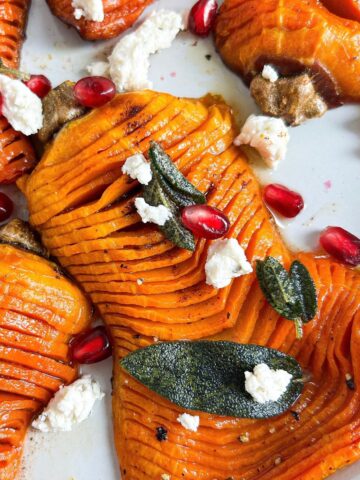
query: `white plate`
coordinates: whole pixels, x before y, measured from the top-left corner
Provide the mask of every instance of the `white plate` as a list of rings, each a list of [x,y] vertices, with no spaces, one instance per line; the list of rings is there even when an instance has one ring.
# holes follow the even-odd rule
[[[360,236],[359,193],[360,167],[360,106],[347,106],[329,113],[322,119],[313,121],[291,131],[291,141],[287,159],[281,164],[276,172],[270,172],[260,166],[256,168],[262,180],[280,182],[302,193],[306,201],[306,208],[296,219],[281,225],[283,233],[294,248],[309,249],[316,247],[319,230],[328,225],[339,225]],[[25,451],[22,476],[24,480],[118,480],[120,475],[113,449],[110,405],[111,401],[110,389],[111,361],[87,369],[100,380],[108,394],[105,401],[97,405],[90,419],[77,427],[72,433],[42,435],[34,432],[29,433]],[[220,93],[231,103],[240,122],[256,109],[240,79],[226,69],[214,50],[211,40],[197,39],[186,33],[182,33],[171,48],[153,57],[151,71],[154,88],[178,95],[197,97],[209,92]],[[23,70],[35,73],[46,73],[55,84],[67,79],[75,80],[85,75],[84,67],[104,54],[114,42],[89,43],[82,41],[73,29],[69,29],[52,16],[43,0],[33,0],[26,41],[23,51]],[[182,11],[193,4],[195,0],[158,0],[152,8],[170,8]],[[355,465],[332,477],[338,480],[354,480],[360,476],[360,466]],[[24,203],[16,193],[17,215],[25,216]],[[15,195],[12,187],[4,189]],[[206,53],[212,56],[210,60],[205,59]]]

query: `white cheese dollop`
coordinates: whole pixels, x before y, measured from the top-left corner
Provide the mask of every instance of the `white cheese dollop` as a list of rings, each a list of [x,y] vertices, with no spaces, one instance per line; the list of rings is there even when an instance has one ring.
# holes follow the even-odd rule
[[[136,179],[140,183],[144,185],[148,185],[152,179],[152,173],[151,169],[150,164],[146,159],[143,154],[136,154],[127,158],[122,168],[122,173],[129,175],[132,179]]]
[[[200,424],[200,417],[198,416],[194,416],[186,413],[182,413],[177,419],[177,421],[186,429],[190,431],[195,432],[197,431]]]
[[[234,145],[249,145],[256,149],[269,167],[275,167],[279,161],[285,157],[290,136],[289,135],[288,129],[282,119],[265,116],[250,115],[246,121],[239,135],[234,141]]]
[[[104,12],[103,0],[72,0],[71,4],[74,10],[74,16],[77,21],[83,17],[87,20],[98,22],[103,22],[105,17]]]
[[[73,426],[83,421],[89,416],[96,401],[102,399],[104,395],[97,381],[93,379],[90,375],[85,375],[73,383],[60,389],[50,401],[46,409],[32,422],[32,427],[43,432],[71,431]]]
[[[158,225],[163,226],[166,222],[172,215],[170,210],[166,207],[164,205],[154,206],[149,205],[142,197],[135,198],[135,206],[141,218],[143,223],[154,223]]]
[[[205,267],[206,279],[206,283],[217,288],[223,288],[229,285],[232,279],[253,272],[252,268],[245,255],[244,251],[236,239],[232,238],[233,239],[219,239],[213,242],[209,247]]]
[[[272,83],[275,83],[279,78],[278,72],[270,65],[265,65],[263,68],[262,72],[262,76],[263,78],[268,80]]]
[[[0,92],[2,96],[2,113],[14,129],[26,135],[31,135],[37,133],[43,125],[43,112],[41,99],[30,90],[24,83],[19,80],[10,78],[6,75],[0,74]]]
[[[281,369],[277,370],[270,369],[266,364],[262,363],[255,366],[253,372],[245,371],[245,389],[253,398],[257,402],[262,404],[271,401],[277,401],[285,392],[293,376],[286,371]]]
[[[110,65],[110,74],[119,91],[127,90],[126,91],[140,90],[153,87],[148,78],[148,72],[150,65],[149,56],[161,49],[169,48],[172,42],[180,30],[184,28],[183,20],[181,15],[173,11],[165,10],[159,10],[152,13],[134,32],[127,35],[122,38],[115,47],[109,59]]]
[[[90,64],[86,67],[87,72],[92,76],[100,76],[107,77],[110,75],[109,70],[109,66],[108,62],[104,61],[98,61]]]

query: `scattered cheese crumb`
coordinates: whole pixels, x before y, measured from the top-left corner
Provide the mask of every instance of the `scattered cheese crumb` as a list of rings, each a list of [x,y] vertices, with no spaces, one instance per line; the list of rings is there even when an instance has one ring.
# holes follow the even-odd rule
[[[90,414],[96,400],[101,400],[104,396],[99,384],[89,375],[85,375],[71,384],[60,389],[50,401],[46,408],[32,423],[33,428],[37,429],[43,432],[71,431],[73,426],[85,420]]]
[[[157,337],[153,337],[153,340],[156,344],[159,340],[159,338]]]
[[[153,87],[148,78],[148,72],[150,65],[149,56],[161,49],[169,48],[172,42],[180,30],[184,29],[182,16],[178,13],[168,10],[159,10],[154,12],[132,33],[126,35],[118,42],[109,58],[111,77],[120,91],[127,91],[140,90]]]
[[[275,83],[279,78],[278,72],[270,65],[265,65],[262,71],[262,77],[267,80],[268,80],[272,83]]]
[[[190,431],[195,432],[197,431],[200,424],[200,417],[198,416],[193,416],[189,414],[186,413],[182,413],[177,419],[178,422],[186,429]]]
[[[222,288],[228,286],[231,282],[232,279],[253,272],[252,268],[245,255],[244,251],[236,239],[219,239],[213,242],[209,247],[205,266],[206,278],[206,283],[217,288]]]
[[[262,404],[271,401],[277,401],[285,392],[293,376],[286,371],[281,369],[277,370],[270,369],[266,364],[262,363],[255,366],[253,372],[245,371],[245,389],[253,398],[257,402]]]
[[[108,62],[104,61],[98,61],[90,64],[86,67],[87,72],[92,76],[100,76],[107,77],[110,75]]]
[[[290,138],[288,129],[282,119],[264,116],[250,115],[246,121],[240,133],[234,141],[234,145],[249,145],[257,150],[268,166],[273,168],[277,165],[279,161],[285,158],[288,143]]]
[[[83,16],[87,20],[98,22],[103,22],[105,17],[104,14],[104,8],[102,0],[72,0],[71,4],[74,10],[74,16],[76,20],[80,20]]]
[[[239,441],[242,443],[248,443],[250,439],[250,436],[248,432],[245,432],[245,433],[239,436]]]
[[[275,465],[277,465],[281,464],[282,460],[281,457],[277,457],[274,462]]]
[[[161,226],[165,225],[166,221],[170,219],[172,215],[170,210],[166,207],[162,205],[156,206],[152,206],[147,203],[142,197],[135,198],[135,206],[141,218],[143,223],[154,223]]]
[[[270,427],[269,429],[269,433],[272,434],[276,432],[276,428],[274,427]]]
[[[168,474],[162,474],[161,476],[161,480],[171,480],[171,476]]]
[[[144,282],[144,280],[140,278],[137,279],[137,283],[140,287]]]
[[[136,154],[127,158],[122,168],[122,173],[129,175],[132,179],[136,179],[140,183],[144,185],[148,185],[152,179],[152,173],[151,169],[150,164],[146,159],[143,154]]]
[[[37,133],[43,125],[43,116],[42,103],[39,97],[32,92],[24,83],[19,80],[10,78],[6,75],[0,74],[0,92],[2,96],[2,113],[15,130],[21,132],[25,135],[31,135]]]

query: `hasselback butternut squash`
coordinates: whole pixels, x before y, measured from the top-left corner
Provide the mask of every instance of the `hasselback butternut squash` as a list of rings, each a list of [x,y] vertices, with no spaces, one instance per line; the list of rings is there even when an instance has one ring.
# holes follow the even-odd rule
[[[74,15],[74,8],[72,5],[72,0],[46,0],[53,14],[61,20],[69,25],[74,26],[81,36],[87,40],[98,40],[109,39],[117,36],[124,31],[131,27],[147,6],[153,2],[153,0],[103,0],[104,12],[104,20],[100,22],[96,21],[91,21],[84,18],[76,19]]]
[[[35,165],[36,159],[34,150],[29,140],[21,133],[15,131],[4,117],[0,115],[0,183],[12,183],[25,172],[30,170]],[[0,58],[5,65],[12,68],[18,68],[20,61],[20,54],[22,45],[25,35],[25,31],[28,13],[30,6],[30,0],[8,0],[1,3],[0,14]]]
[[[220,98],[208,96],[200,100],[180,99],[167,94],[146,91],[119,95],[109,104],[73,122],[59,133],[32,174],[20,184],[29,202],[31,223],[41,232],[44,243],[81,284],[97,306],[112,333],[115,348],[113,408],[116,444],[124,480],[158,480],[164,474],[173,479],[249,479],[306,480],[323,478],[360,457],[360,393],[346,384],[350,374],[356,386],[359,381],[359,359],[360,282],[358,273],[326,258],[318,258],[309,254],[296,255],[310,271],[318,289],[319,309],[317,317],[305,326],[303,340],[296,340],[292,322],[283,319],[266,303],[254,273],[235,279],[227,288],[216,290],[205,284],[204,267],[209,241],[198,241],[194,254],[170,245],[156,227],[142,224],[133,207],[133,200],[139,191],[137,185],[121,173],[121,166],[130,155],[140,151],[147,155],[150,140],[160,142],[177,166],[198,189],[207,194],[207,201],[225,212],[232,223],[228,236],[238,238],[251,262],[271,254],[287,265],[295,258],[283,243],[263,202],[258,184],[241,150],[231,146],[237,132],[230,109]],[[154,336],[161,340],[200,339],[220,339],[271,346],[294,355],[311,377],[293,410],[271,420],[243,420],[200,413],[200,429],[196,432],[186,431],[177,421],[180,409],[143,386],[120,369],[119,360],[130,352],[154,343]],[[156,429],[161,426],[167,429],[167,440],[160,442],[156,437]]]
[[[91,309],[80,290],[65,277],[54,264],[39,255],[39,248],[32,239],[25,244],[24,239],[27,234],[26,225],[19,221],[14,221],[0,229],[0,476],[1,480],[12,480],[16,478],[21,457],[23,441],[28,427],[35,415],[46,406],[51,397],[61,386],[72,382],[77,377],[77,369],[70,362],[68,356],[68,345],[71,337],[88,326],[91,315]],[[35,248],[36,253],[30,250]]]
[[[360,29],[360,24],[336,15],[329,10],[318,0],[225,0],[220,9],[215,28],[215,39],[216,45],[225,63],[249,81],[260,72],[265,63],[275,64],[284,75],[300,72],[307,69],[323,95],[331,105],[347,101],[359,101],[360,46],[358,40]],[[349,0],[323,0],[326,6],[336,5],[339,12],[349,12],[351,4],[356,3]]]

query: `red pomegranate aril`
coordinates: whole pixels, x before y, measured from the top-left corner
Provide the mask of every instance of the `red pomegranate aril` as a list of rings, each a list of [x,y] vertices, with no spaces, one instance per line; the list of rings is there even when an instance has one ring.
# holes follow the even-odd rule
[[[98,76],[86,77],[77,82],[74,88],[75,99],[82,105],[89,108],[95,108],[103,106],[111,100],[115,96],[116,90],[115,84],[108,78]]]
[[[265,187],[264,192],[264,199],[267,204],[272,208],[285,217],[292,218],[296,216],[301,212],[304,207],[304,202],[302,196],[298,193],[289,189],[283,185],[277,184],[270,184]]]
[[[360,264],[360,239],[343,228],[339,227],[329,226],[320,234],[320,243],[324,250],[336,259],[341,262],[351,266],[356,266]]]
[[[70,353],[72,360],[73,360],[81,364],[92,364],[103,360],[111,356],[112,352],[112,347],[106,330],[104,326],[99,326],[78,335],[72,339],[70,346]]]
[[[30,79],[24,82],[32,92],[38,96],[38,97],[43,98],[49,93],[52,88],[52,86],[50,80],[45,76],[40,74],[38,75],[31,75]]]
[[[13,211],[14,206],[12,201],[7,195],[2,192],[0,192],[0,222],[3,222],[8,219],[11,215]]]
[[[214,207],[206,205],[194,205],[192,206],[186,207],[182,210],[181,219],[184,226],[193,233],[196,237],[210,239],[216,239],[222,237],[229,231],[230,223],[226,215],[221,211]]]
[[[189,20],[188,27],[191,32],[199,36],[207,36],[213,28],[218,8],[217,0],[200,0],[195,3],[190,12],[189,16]]]

